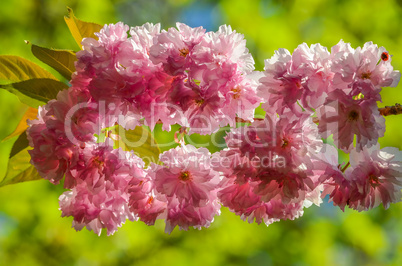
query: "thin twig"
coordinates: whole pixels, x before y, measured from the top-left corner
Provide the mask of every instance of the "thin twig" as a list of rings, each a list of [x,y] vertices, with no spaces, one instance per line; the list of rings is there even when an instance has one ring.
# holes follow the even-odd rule
[[[393,106],[387,106],[383,108],[379,108],[379,111],[381,115],[386,116],[391,115],[395,115],[402,114],[402,105],[397,103]]]
[[[350,166],[350,162],[348,162],[341,170],[342,173],[344,173],[346,169]]]

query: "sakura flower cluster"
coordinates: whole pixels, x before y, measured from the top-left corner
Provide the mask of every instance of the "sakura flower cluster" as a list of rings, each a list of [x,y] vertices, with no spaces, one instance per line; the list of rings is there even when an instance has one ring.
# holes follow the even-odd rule
[[[278,50],[272,58],[265,61],[264,77],[260,79],[261,83],[258,88],[258,95],[264,99],[263,108],[269,113],[276,113],[280,115],[287,111],[291,111],[298,116],[303,113],[316,114],[319,125],[319,131],[323,139],[333,135],[336,146],[346,152],[350,152],[353,146],[353,140],[356,135],[357,150],[377,144],[378,138],[383,136],[385,131],[385,120],[378,111],[377,102],[381,100],[380,92],[383,87],[395,87],[398,83],[401,75],[399,71],[394,71],[391,62],[391,56],[383,47],[379,48],[371,42],[366,43],[363,48],[353,49],[350,45],[341,41],[331,49],[331,53],[318,43],[309,47],[305,44],[298,45],[292,55],[285,49]]]
[[[272,58],[265,61],[265,68],[263,72],[254,71],[254,61],[246,46],[246,41],[243,36],[225,25],[215,32],[207,32],[201,27],[193,28],[178,22],[176,28],[160,31],[160,25],[147,24],[131,28],[121,22],[104,26],[95,39],[85,37],[82,42],[83,49],[77,53],[76,69],[68,90],[59,92],[56,99],[39,108],[38,119],[29,122],[27,134],[30,145],[31,162],[42,177],[55,184],[62,182],[67,191],[59,197],[62,216],[73,216],[73,228],[80,230],[84,227],[98,234],[105,228],[112,235],[127,219],[131,221],[139,220],[153,226],[158,218],[166,222],[165,231],[169,233],[176,227],[183,230],[210,226],[222,205],[249,222],[269,224],[273,222],[301,217],[305,207],[320,204],[325,196],[342,209],[346,206],[360,211],[400,201],[402,184],[401,152],[395,148],[380,149],[376,141],[385,133],[385,120],[379,113],[377,104],[382,87],[396,87],[401,74],[393,69],[390,56],[386,50],[370,43],[356,49],[341,41],[329,51],[321,45],[299,45],[292,54],[284,49],[279,49]],[[110,133],[109,128],[119,125],[127,130],[146,124],[153,130],[158,122],[167,130],[176,123],[183,127],[180,132],[210,134],[227,125],[232,127],[225,138],[227,148],[212,154],[205,148],[198,148],[184,143],[159,155],[159,160],[146,167],[143,160],[133,152],[114,147],[121,136]],[[337,149],[350,153],[350,162],[339,165]],[[254,111],[261,103],[266,115],[264,119],[254,119]],[[322,142],[332,135],[336,147]],[[238,118],[250,125],[236,128]]]
[[[104,101],[107,105],[119,110],[118,116],[131,118],[123,120],[126,128],[132,128],[138,125],[138,120],[144,118],[146,123],[152,130],[158,121],[162,122],[165,130],[175,123],[191,128],[192,132],[209,134],[228,124],[235,125],[236,114],[245,119],[252,119],[254,109],[259,105],[260,100],[256,93],[257,82],[253,79],[254,61],[246,46],[246,42],[241,34],[235,32],[228,26],[221,26],[217,32],[207,32],[201,27],[193,28],[181,23],[177,23],[177,28],[170,28],[166,31],[160,31],[160,25],[146,24],[140,27],[130,28],[120,22],[114,25],[106,25],[97,35],[99,39],[85,38],[82,43],[84,50],[77,53],[76,74],[73,78],[73,86],[85,87],[95,101]]]
[[[221,151],[218,156],[219,160],[216,169],[223,173],[224,188],[219,191],[218,195],[223,205],[250,222],[264,223],[269,224],[276,221],[299,218],[303,213],[303,207],[321,203],[319,174],[313,170],[317,161],[316,156],[323,144],[317,133],[317,126],[305,115],[301,119],[290,113],[286,118],[280,119],[276,116],[268,116],[262,121],[257,121],[249,127],[242,127],[232,131],[226,138],[228,148]]]
[[[258,88],[258,95],[266,101],[262,106],[267,113],[267,118],[274,116],[279,120],[289,124],[289,113],[302,121],[307,116],[319,125],[316,137],[327,138],[332,135],[335,146],[339,149],[350,154],[350,162],[344,165],[338,163],[337,151],[333,146],[326,145],[312,157],[312,153],[304,153],[302,165],[306,167],[305,173],[311,176],[324,191],[322,197],[329,195],[331,201],[342,209],[346,206],[361,211],[376,207],[381,203],[387,209],[390,203],[401,201],[400,192],[402,178],[400,152],[397,148],[385,148],[381,150],[378,144],[378,138],[383,136],[385,131],[385,118],[380,115],[377,102],[382,100],[380,94],[382,87],[394,87],[398,84],[401,75],[399,71],[394,71],[391,62],[391,57],[384,47],[379,48],[370,41],[361,48],[353,49],[350,45],[341,41],[331,48],[331,52],[319,44],[308,46],[304,44],[299,45],[292,54],[285,49],[278,50],[272,58],[265,61],[265,69]],[[308,140],[309,131],[301,130],[305,151],[314,147]],[[288,138],[282,138],[283,146],[289,146]],[[299,153],[291,152],[292,156]],[[293,178],[293,183],[298,179]],[[313,170],[313,174],[307,173]]]
[[[140,218],[149,225],[161,217],[166,220],[168,233],[176,226],[182,228],[208,226],[221,208],[216,196],[220,176],[208,165],[209,152],[205,149],[198,150],[188,147],[177,153],[191,154],[171,168],[170,181],[177,174],[180,182],[171,186],[177,186],[177,193],[164,184],[163,174],[167,171],[155,165],[146,170],[143,161],[132,153],[113,149],[115,140],[107,134],[105,142],[99,143],[98,137],[108,128],[118,123],[127,129],[132,129],[141,124],[149,125],[152,130],[156,123],[162,123],[165,129],[176,123],[202,134],[209,134],[228,124],[235,125],[236,114],[246,119],[252,119],[254,110],[259,104],[260,100],[256,93],[257,81],[253,79],[254,61],[246,46],[243,35],[237,33],[228,26],[221,26],[217,32],[207,32],[202,27],[192,28],[178,22],[177,27],[161,32],[160,25],[146,24],[140,27],[130,27],[120,22],[116,24],[105,25],[96,35],[98,39],[84,38],[82,42],[83,49],[77,53],[76,70],[72,77],[70,89],[60,92],[55,100],[40,108],[37,120],[31,121],[27,134],[31,147],[31,161],[42,177],[57,185],[62,180],[67,191],[60,198],[61,215],[74,217],[73,225],[78,231],[85,226],[99,235],[102,228],[107,228],[108,234],[112,234],[126,219],[133,220]],[[161,156],[161,160],[179,155],[171,151]],[[192,164],[206,159],[203,169]],[[199,193],[199,199],[192,193]]]

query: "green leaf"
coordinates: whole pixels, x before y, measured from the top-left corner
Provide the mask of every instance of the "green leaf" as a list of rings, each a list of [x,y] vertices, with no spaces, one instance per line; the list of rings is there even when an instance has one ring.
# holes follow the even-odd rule
[[[37,118],[38,110],[38,109],[30,107],[29,106],[27,110],[24,114],[22,118],[16,128],[9,136],[5,137],[2,141],[6,141],[14,137],[21,135],[28,127],[27,121],[28,119],[33,120]]]
[[[50,49],[42,47],[32,44],[31,50],[35,57],[36,57],[43,62],[58,71],[62,76],[70,81],[72,73],[76,71],[75,70],[74,62],[76,61],[76,56],[74,51],[68,50],[62,50]]]
[[[0,85],[0,88],[4,89],[18,96],[21,101],[22,102],[32,107],[37,108],[52,99],[55,99],[59,91],[63,90],[68,88],[68,85],[56,80],[47,78],[35,78],[15,83],[4,85]]]
[[[14,156],[29,146],[29,142],[27,138],[26,131],[22,132],[14,143],[10,153],[10,158]]]
[[[2,84],[5,84],[13,82],[19,82],[35,78],[41,78],[52,79],[56,80],[56,78],[50,73],[44,69],[32,62],[26,59],[17,56],[1,55],[0,58],[0,81],[3,81]]]
[[[148,129],[144,127],[138,126],[133,130],[126,130],[119,125],[111,128],[108,135],[112,137],[114,136],[109,134],[116,134],[116,145],[124,150],[129,151],[134,151],[135,154],[144,160],[146,167],[151,163],[149,162],[159,163],[159,158],[160,150],[156,142],[151,133]]]
[[[40,175],[35,168],[31,165],[30,160],[30,156],[28,152],[28,147],[19,152],[15,156],[11,157],[8,163],[7,171],[5,176],[0,182],[0,187],[5,185],[28,181],[36,180],[41,179]]]
[[[72,35],[79,46],[81,49],[82,47],[81,43],[83,38],[90,37],[96,39],[97,39],[96,35],[93,33],[98,32],[99,32],[102,27],[101,25],[95,23],[85,22],[78,19],[74,16],[72,8],[68,8],[69,15],[68,17],[64,17],[66,23]]]

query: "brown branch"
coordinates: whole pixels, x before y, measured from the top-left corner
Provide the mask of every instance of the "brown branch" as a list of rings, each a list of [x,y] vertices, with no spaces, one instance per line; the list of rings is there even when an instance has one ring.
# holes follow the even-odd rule
[[[252,123],[251,121],[243,119],[239,117],[236,117],[235,120],[237,123]],[[261,121],[265,119],[262,118],[254,118],[254,121]]]
[[[395,115],[402,114],[402,105],[397,103],[393,106],[387,106],[383,108],[379,108],[379,111],[381,115],[386,116],[391,115]]]

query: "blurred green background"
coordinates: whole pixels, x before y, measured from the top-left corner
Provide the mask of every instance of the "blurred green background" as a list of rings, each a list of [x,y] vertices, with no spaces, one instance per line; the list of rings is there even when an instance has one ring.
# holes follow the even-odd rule
[[[348,210],[344,213],[328,203],[319,208],[314,206],[306,210],[304,216],[298,220],[275,223],[268,227],[244,222],[225,208],[210,228],[201,230],[180,231],[176,228],[170,236],[163,232],[164,223],[159,222],[155,227],[149,227],[140,222],[128,222],[112,237],[98,236],[86,230],[78,232],[71,228],[72,218],[61,218],[58,208],[58,197],[64,189],[41,180],[0,187],[0,265],[402,265],[402,203],[394,204],[386,211],[381,207],[364,213]],[[66,6],[71,6],[78,18],[102,24],[123,21],[131,26],[140,25],[146,22],[162,22],[162,28],[172,27],[177,20],[193,26],[203,26],[209,30],[217,30],[220,24],[229,24],[246,37],[248,46],[256,60],[257,70],[262,70],[264,59],[271,57],[277,48],[286,48],[291,51],[303,42],[310,44],[318,42],[329,48],[342,39],[346,42],[351,42],[353,47],[361,46],[367,41],[372,41],[380,46],[385,46],[393,57],[393,64],[396,69],[402,70],[402,0],[367,1],[357,0],[291,0],[224,0],[220,1],[162,0],[70,0],[2,0],[0,11],[0,54],[20,55],[44,66],[34,58],[24,40],[46,47],[72,49],[78,49],[63,20],[63,16],[67,14]],[[16,97],[4,91],[0,91],[0,140],[13,131],[26,108]],[[387,130],[380,142],[382,147],[393,146],[402,149],[401,116],[387,117]],[[383,101],[382,106],[402,103],[402,84],[395,88],[385,88],[382,93]],[[4,174],[6,160],[12,144],[10,140],[0,144],[0,175]]]

